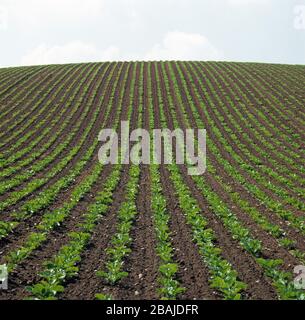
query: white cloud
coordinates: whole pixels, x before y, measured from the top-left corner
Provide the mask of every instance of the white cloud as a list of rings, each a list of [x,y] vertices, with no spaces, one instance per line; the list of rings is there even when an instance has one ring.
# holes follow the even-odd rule
[[[53,46],[50,46],[46,44],[41,44],[25,55],[21,60],[21,65],[30,65],[53,64],[76,63],[84,62],[109,61],[118,60],[119,56],[119,50],[116,46],[111,46],[103,50],[99,50],[92,44],[84,43],[80,41],[74,41],[61,46],[57,45]]]
[[[177,32],[168,32],[165,36],[161,44],[156,44],[145,56],[145,60],[221,60],[223,55],[206,37],[200,34],[193,33]]]
[[[237,6],[254,5],[265,5],[269,4],[272,0],[227,0],[227,1],[230,5]]]
[[[77,41],[72,42],[62,45],[50,45],[43,43],[39,45],[25,55],[21,60],[21,65],[63,64],[68,63],[94,62],[105,61],[114,61],[123,60],[127,61],[134,60],[221,60],[223,56],[221,52],[213,46],[207,38],[199,34],[186,33],[182,32],[169,32],[164,37],[161,44],[156,44],[142,56],[131,57],[117,46],[110,46],[103,50],[99,50],[94,44]]]

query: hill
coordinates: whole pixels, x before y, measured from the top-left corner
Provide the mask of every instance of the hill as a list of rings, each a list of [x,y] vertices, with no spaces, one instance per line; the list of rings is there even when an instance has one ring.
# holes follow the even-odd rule
[[[303,281],[293,272],[305,274],[305,262],[305,161],[304,152],[305,130],[305,66],[298,66],[244,63],[204,62],[124,63],[118,62],[43,66],[0,69],[0,253],[0,265],[7,265],[9,290],[0,290],[0,299],[22,299],[26,297],[69,299],[269,299],[305,299],[305,292],[298,287]],[[103,128],[120,129],[121,121],[129,121],[130,129],[143,128],[150,132],[155,128],[207,129],[207,171],[200,175],[189,176],[186,165],[120,165],[101,165],[97,157],[101,146],[98,136]]]

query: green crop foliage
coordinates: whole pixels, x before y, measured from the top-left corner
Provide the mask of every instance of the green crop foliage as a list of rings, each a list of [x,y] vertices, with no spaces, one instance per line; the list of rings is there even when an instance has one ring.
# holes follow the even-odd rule
[[[205,62],[177,62],[93,63],[0,69],[0,264],[6,264],[13,286],[8,295],[16,298],[23,291],[27,300],[48,300],[65,299],[77,291],[82,296],[102,301],[128,297],[145,298],[149,296],[164,300],[212,298],[230,300],[257,299],[262,295],[283,300],[305,300],[305,293],[295,285],[294,267],[304,265],[305,207],[304,108],[304,66],[273,65],[250,63]],[[169,165],[133,163],[129,165],[101,165],[98,161],[98,132],[104,128],[112,128],[120,134],[121,120],[128,121],[131,129],[145,128],[151,133],[156,128],[207,129],[207,172],[199,176],[188,176],[187,169],[193,167],[187,154],[184,165]],[[207,296],[194,296],[194,287]],[[87,283],[85,278],[90,272],[92,277]],[[145,248],[152,238],[151,248]],[[152,233],[145,239],[147,229]],[[155,151],[151,144],[150,155]],[[137,247],[143,238],[144,245]],[[120,145],[128,143],[120,140]],[[204,156],[200,150],[198,157]]]

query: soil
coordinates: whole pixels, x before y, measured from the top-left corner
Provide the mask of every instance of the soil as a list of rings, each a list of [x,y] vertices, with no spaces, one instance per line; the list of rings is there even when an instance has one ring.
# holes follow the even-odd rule
[[[41,135],[50,123],[38,124],[46,117],[61,114],[60,120],[52,126],[52,132],[64,129],[47,151],[41,153],[35,160],[1,181],[15,177],[52,153],[66,138],[85,111],[92,96],[96,92],[89,109],[81,123],[80,128],[62,154],[39,172],[1,196],[0,201],[7,199],[15,192],[21,191],[30,182],[43,177],[78,144],[97,110],[98,114],[86,140],[77,154],[64,169],[33,192],[1,212],[1,221],[13,221],[12,214],[28,201],[38,196],[72,171],[85,153],[96,140],[101,129],[113,127],[116,120],[128,120],[128,108],[132,97],[131,128],[138,128],[140,114],[143,128],[150,129],[150,110],[153,110],[154,127],[174,129],[174,115],[181,129],[196,128],[196,115],[201,119],[208,132],[208,136],[221,155],[249,184],[257,187],[266,195],[300,218],[304,218],[304,211],[296,206],[287,204],[284,197],[279,196],[256,180],[228,153],[213,131],[202,107],[202,101],[214,124],[228,144],[237,152],[244,164],[254,166],[250,156],[243,153],[236,139],[244,144],[249,153],[260,159],[262,164],[280,174],[280,169],[286,170],[282,176],[289,180],[293,188],[268,176],[270,183],[281,187],[290,196],[304,202],[305,195],[295,188],[302,189],[305,176],[299,169],[304,163],[303,155],[305,124],[305,109],[292,103],[305,101],[305,97],[300,84],[305,78],[301,71],[292,66],[248,66],[241,64],[203,63],[178,63],[187,88],[185,88],[176,64],[172,63],[174,75],[170,72],[170,62],[164,63],[165,73],[160,63],[143,63],[143,77],[141,77],[141,64],[120,63],[98,64],[89,73],[90,64],[83,64],[78,71],[72,64],[70,71],[58,85],[54,86],[38,108],[35,104],[47,88],[53,85],[63,72],[62,67],[36,69],[23,75],[19,71],[10,79],[9,75],[0,71],[0,81],[1,87],[0,102],[12,111],[3,117],[3,141],[8,140],[13,129],[22,129],[23,135],[38,125],[30,139],[15,150],[21,150]],[[107,294],[118,300],[156,300],[160,298],[159,269],[161,263],[157,250],[157,238],[153,213],[151,207],[151,187],[150,166],[140,165],[139,189],[136,200],[137,214],[131,229],[131,253],[124,258],[123,268],[129,275],[112,287],[96,274],[96,270],[103,270],[107,261],[107,251],[117,230],[118,212],[126,197],[131,165],[121,165],[119,182],[113,193],[113,201],[95,226],[90,241],[81,254],[78,274],[62,283],[65,291],[57,296],[62,300],[93,300],[98,293]],[[267,259],[283,259],[282,271],[293,272],[293,267],[303,263],[298,259],[275,238],[254,221],[232,198],[223,186],[227,185],[271,223],[282,228],[287,238],[294,240],[296,249],[305,253],[305,235],[275,214],[267,205],[257,198],[227,172],[222,162],[208,146],[208,162],[215,167],[218,178],[208,171],[201,177],[205,183],[248,230],[253,238],[259,240],[262,245],[261,256]],[[177,299],[198,300],[218,300],[224,297],[210,285],[211,275],[210,270],[193,239],[193,232],[179,204],[168,166],[160,164],[159,169],[163,193],[169,217],[170,241],[173,248],[173,262],[178,265],[176,279],[185,290]],[[184,183],[198,204],[202,215],[215,235],[215,246],[221,249],[221,257],[228,261],[247,287],[242,293],[242,299],[253,299],[278,300],[276,288],[252,254],[245,250],[233,236],[187,171],[186,166],[179,165],[180,173]],[[88,208],[95,202],[96,196],[103,188],[114,167],[106,164],[97,180],[60,225],[49,232],[46,240],[9,275],[9,290],[0,292],[0,300],[21,300],[30,295],[25,287],[41,281],[40,272],[44,270],[44,263],[52,259],[69,240],[68,232],[77,231]],[[0,264],[4,264],[8,254],[23,245],[31,232],[35,232],[44,215],[62,207],[69,199],[75,187],[85,180],[92,171],[98,160],[98,145],[91,158],[85,164],[81,172],[69,186],[60,192],[49,206],[21,222],[16,229],[0,241]],[[289,126],[300,136],[296,141],[301,147],[296,151],[286,139],[290,132],[277,137],[273,126],[282,130],[288,118]],[[18,103],[14,102],[15,87],[24,90],[30,84],[37,94],[32,103],[30,96],[23,99],[24,106],[18,112]],[[32,126],[27,126],[27,119],[20,120],[24,111],[30,111],[28,118],[35,117],[41,108],[51,100],[51,104],[34,122]],[[282,143],[279,149],[268,148],[260,138],[261,134],[268,138],[263,128],[268,129],[274,138],[269,140],[272,147],[276,148],[275,138]],[[281,103],[290,102],[282,110],[267,103],[277,97]],[[30,152],[38,151],[52,137],[50,132]],[[280,155],[290,156],[291,152],[296,156],[294,166],[287,164]],[[63,129],[64,122],[70,115],[69,111],[78,100],[79,106]],[[269,123],[258,113],[258,109],[274,116]],[[159,100],[162,100],[165,114],[165,124],[161,118]],[[229,106],[228,97],[232,100],[243,118]],[[136,77],[133,97],[130,96],[133,73]],[[236,122],[247,135],[252,144],[236,128]],[[85,79],[82,88],[76,92],[79,79]],[[28,152],[12,165],[17,165],[27,157]],[[252,84],[246,83],[249,75],[256,81]],[[297,122],[293,119],[291,110],[296,110]],[[222,121],[234,133],[234,137],[224,127]],[[279,167],[275,169],[270,159],[276,161]],[[261,175],[265,175],[259,166],[255,170]],[[7,143],[0,151],[4,152],[10,147]],[[109,107],[111,111],[106,119],[105,110]],[[95,77],[91,76],[97,67],[99,70]],[[190,98],[197,110],[191,109]],[[68,75],[74,70],[75,74],[68,80]],[[213,90],[207,87],[207,80],[211,83]],[[264,157],[259,151],[268,153],[269,157]],[[170,102],[170,96],[175,106],[174,111]],[[169,86],[166,85],[165,77],[169,78]],[[257,101],[263,101],[264,106],[258,105]],[[178,102],[181,95],[183,106]],[[200,85],[198,75],[205,87]],[[139,91],[143,85],[143,96]],[[115,88],[113,98],[110,92]],[[83,97],[83,90],[89,91]],[[160,89],[157,79],[158,74],[160,81]],[[121,93],[123,100],[119,105]]]

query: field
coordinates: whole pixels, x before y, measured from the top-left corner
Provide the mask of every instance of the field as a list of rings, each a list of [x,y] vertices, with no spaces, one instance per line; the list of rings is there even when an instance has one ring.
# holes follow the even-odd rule
[[[43,66],[0,69],[0,265],[6,265],[9,273],[9,290],[0,290],[0,299],[167,299],[305,299],[305,290],[298,286],[303,278],[294,273],[295,267],[305,265],[305,90],[305,66],[279,65],[248,63],[202,62],[126,63],[118,62]],[[98,134],[102,128],[119,129],[122,120],[130,122],[131,128],[170,128],[198,128],[207,130],[207,172],[199,176],[189,176],[185,165],[101,165],[98,160]]]

